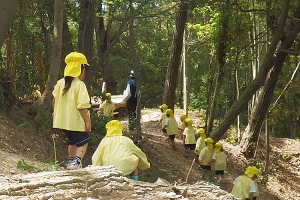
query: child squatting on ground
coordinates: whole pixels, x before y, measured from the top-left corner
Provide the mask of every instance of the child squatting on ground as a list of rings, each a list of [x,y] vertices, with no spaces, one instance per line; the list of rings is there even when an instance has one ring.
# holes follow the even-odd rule
[[[170,142],[170,147],[171,149],[175,149],[175,140],[174,142],[175,137],[178,132],[178,130],[177,123],[172,110],[167,108],[166,113],[167,118],[164,127],[162,128],[162,132],[164,128],[165,129],[167,130],[167,134],[169,138],[168,139],[169,144]]]
[[[237,197],[241,198],[243,200],[256,200],[256,198],[258,195],[258,189],[257,185],[255,181],[257,179],[259,172],[259,170],[254,166],[251,166],[247,167],[244,174],[236,178],[231,186],[227,191]]]
[[[187,118],[186,120],[185,118],[185,126],[186,126],[183,132],[183,141],[185,149],[184,155],[182,156],[187,157],[188,157],[188,151],[192,150],[195,158],[197,156],[194,153],[194,152],[196,145],[196,140],[195,135],[196,131],[193,126],[193,122],[192,119]]]
[[[105,165],[114,165],[118,170],[122,171],[125,175],[134,180],[138,180],[138,176],[139,170],[145,170],[151,167],[149,163],[145,154],[142,150],[135,145],[131,139],[123,135],[122,131],[123,129],[122,124],[117,120],[112,120],[106,124],[107,133],[98,146],[92,157],[92,165],[104,166]]]

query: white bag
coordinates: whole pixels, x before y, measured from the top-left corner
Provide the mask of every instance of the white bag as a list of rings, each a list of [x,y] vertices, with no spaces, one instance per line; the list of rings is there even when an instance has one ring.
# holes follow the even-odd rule
[[[125,90],[123,92],[123,102],[126,102],[131,96],[130,86],[128,83],[127,86]]]

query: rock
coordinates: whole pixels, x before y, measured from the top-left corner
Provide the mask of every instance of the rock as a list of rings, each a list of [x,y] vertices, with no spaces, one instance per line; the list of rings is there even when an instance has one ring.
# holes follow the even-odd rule
[[[0,187],[0,199],[11,200],[30,200],[34,199],[41,200],[51,199],[56,200],[74,200],[83,200],[116,199],[152,199],[157,199],[161,200],[166,199],[199,199],[204,195],[208,195],[204,198],[207,200],[224,199],[236,199],[231,195],[215,186],[200,182],[193,185],[181,185],[176,187],[180,194],[173,193],[172,186],[169,182],[160,178],[154,183],[138,181],[134,181],[124,176],[121,171],[116,170],[113,166],[89,166],[80,170],[66,171],[51,171],[35,173],[13,175],[9,177],[5,176],[0,176],[0,182],[2,183]],[[182,196],[182,191],[186,197]]]

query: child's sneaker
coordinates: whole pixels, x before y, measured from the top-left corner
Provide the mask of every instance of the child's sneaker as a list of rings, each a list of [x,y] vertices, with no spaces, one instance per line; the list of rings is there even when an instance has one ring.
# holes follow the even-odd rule
[[[75,170],[80,169],[82,168],[81,159],[78,157],[74,157],[76,158],[69,158],[66,163],[66,169],[69,170]]]

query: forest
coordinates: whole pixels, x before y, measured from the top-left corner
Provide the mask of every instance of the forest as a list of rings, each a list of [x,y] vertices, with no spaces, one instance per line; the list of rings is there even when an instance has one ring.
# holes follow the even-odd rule
[[[165,102],[171,108],[182,108],[186,110],[197,110],[202,112],[200,117],[204,124],[206,131],[214,140],[220,140],[226,133],[249,159],[254,155],[259,136],[265,135],[267,144],[270,137],[300,138],[300,120],[299,116],[300,102],[298,70],[299,64],[300,0],[267,1],[257,0],[190,0],[139,0],[64,0],[0,0],[2,22],[0,26],[1,65],[0,72],[0,108],[4,113],[10,112],[11,108],[33,99],[32,92],[38,89],[42,94],[41,98],[33,103],[32,113],[38,123],[51,125],[48,118],[51,116],[52,92],[57,80],[62,77],[65,64],[64,58],[69,52],[76,51],[84,53],[91,66],[91,72],[85,80],[91,96],[102,96],[101,87],[104,81],[108,91],[115,95],[122,94],[131,70],[134,70],[141,96],[140,108],[153,108]]]

